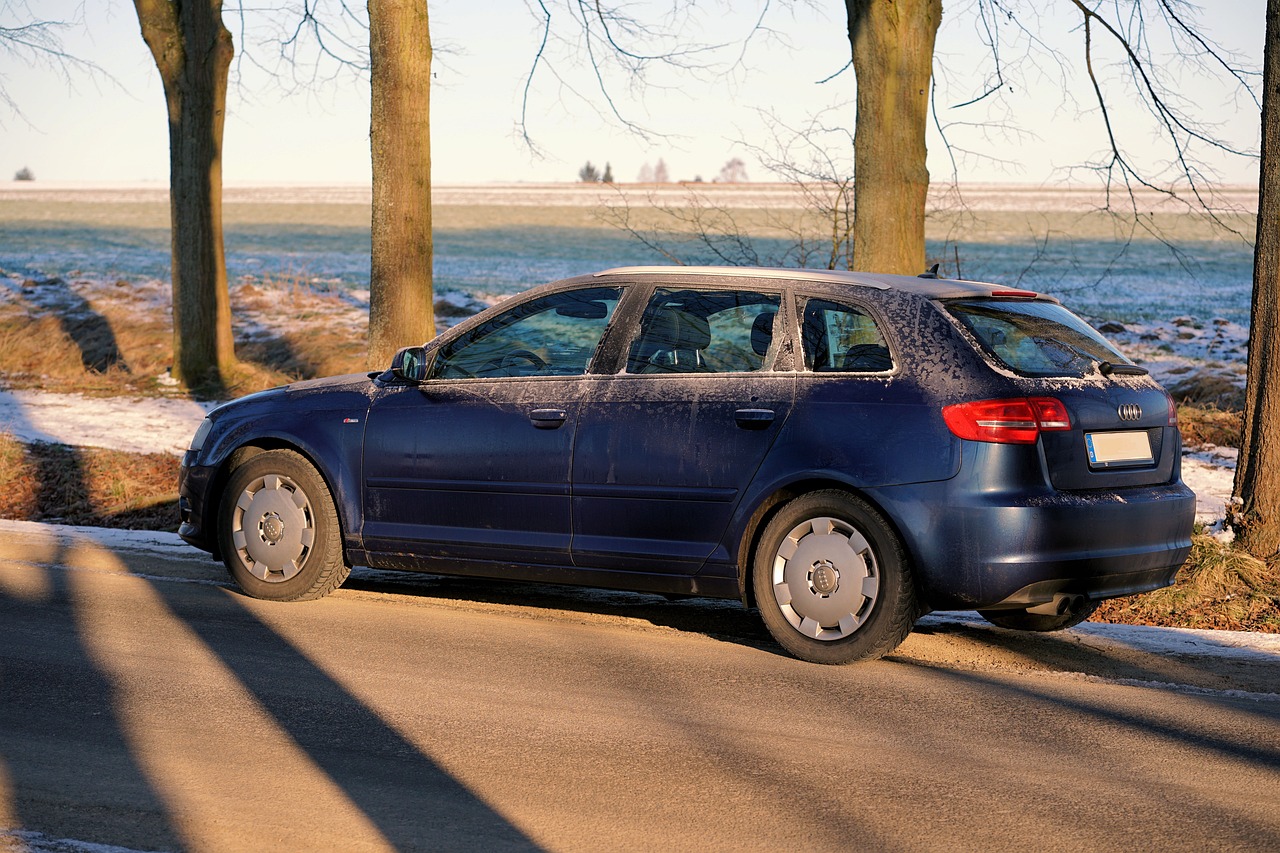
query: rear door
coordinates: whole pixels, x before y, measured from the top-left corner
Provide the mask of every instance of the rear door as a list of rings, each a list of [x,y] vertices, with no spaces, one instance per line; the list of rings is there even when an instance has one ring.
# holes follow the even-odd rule
[[[839,478],[861,488],[946,479],[956,473],[960,458],[947,430],[937,416],[937,405],[921,388],[918,379],[911,373],[911,352],[903,365],[901,339],[889,340],[894,331],[881,314],[855,298],[805,296],[799,306],[804,371],[798,375],[795,412],[765,473],[770,480],[786,478],[802,471],[814,476]]]
[[[735,289],[659,287],[649,299],[619,375],[589,378],[582,398],[573,464],[573,562],[578,567],[693,574],[713,555],[742,496],[791,411],[795,380],[794,372],[773,370],[784,326],[781,292]]]

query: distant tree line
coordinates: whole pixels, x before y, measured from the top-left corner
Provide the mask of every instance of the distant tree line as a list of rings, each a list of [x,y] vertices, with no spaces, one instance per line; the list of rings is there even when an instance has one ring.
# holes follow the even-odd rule
[[[602,183],[611,184],[615,182],[610,163],[606,162],[602,173],[588,160],[585,165],[578,171],[578,178],[579,182],[588,183]]]
[[[714,182],[721,183],[744,183],[749,181],[745,163],[740,157],[734,157],[725,163]],[[656,166],[646,162],[641,168],[637,177],[637,183],[671,183],[669,171],[664,159],[659,158]],[[613,184],[614,180],[610,165],[607,161],[603,172],[601,172],[588,160],[578,173],[578,182]],[[702,183],[704,179],[699,174],[691,180],[695,183]]]

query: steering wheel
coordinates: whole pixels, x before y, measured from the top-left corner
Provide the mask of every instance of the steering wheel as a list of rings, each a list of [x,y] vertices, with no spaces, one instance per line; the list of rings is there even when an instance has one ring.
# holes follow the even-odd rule
[[[512,370],[522,362],[530,363],[536,371],[541,371],[547,367],[547,362],[535,353],[525,349],[516,349],[486,363],[485,370]]]

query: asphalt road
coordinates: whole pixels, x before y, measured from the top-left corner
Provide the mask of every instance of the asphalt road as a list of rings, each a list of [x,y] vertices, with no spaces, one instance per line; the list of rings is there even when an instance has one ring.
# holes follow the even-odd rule
[[[888,660],[838,669],[805,664],[782,655],[746,611],[710,602],[365,572],[329,599],[306,604],[270,604],[249,599],[224,586],[221,567],[191,554],[124,551],[34,529],[0,535],[0,850],[90,850],[95,843],[135,850],[1251,850],[1280,850],[1280,659],[1217,658],[1098,648],[1068,634],[1044,637],[937,621],[925,624]]]

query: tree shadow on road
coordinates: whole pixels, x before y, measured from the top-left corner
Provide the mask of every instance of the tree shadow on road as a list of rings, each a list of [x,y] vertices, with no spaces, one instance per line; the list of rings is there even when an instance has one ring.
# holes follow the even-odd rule
[[[46,593],[23,598],[0,591],[0,647],[5,649],[0,695],[0,778],[7,775],[13,802],[0,804],[0,815],[9,810],[21,828],[58,837],[88,839],[131,848],[181,850],[182,840],[155,786],[138,761],[119,716],[117,690],[92,659],[65,571],[29,567],[30,573],[39,573]],[[48,558],[51,565],[64,563],[66,550],[59,548]]]
[[[1099,638],[1085,635],[1082,630],[1042,633],[1007,630],[975,621],[945,619],[918,623],[912,636],[931,639],[942,646],[935,649],[909,640],[894,655],[928,667],[956,659],[955,651],[963,653],[960,659],[975,659],[989,668],[1077,673],[1109,680],[1166,686],[1177,685],[1204,691],[1266,693],[1280,692],[1280,660],[1260,653],[1252,658],[1159,653],[1117,642],[1100,643]]]
[[[398,850],[472,849],[533,851],[540,848],[371,709],[247,608],[247,599],[212,587],[155,582],[152,588],[173,614],[193,630],[308,757],[380,831],[385,840]],[[422,703],[432,702],[432,696],[422,696]]]
[[[350,577],[342,588],[365,592],[384,593],[434,598],[450,602],[531,608],[547,612],[548,616],[557,611],[641,620],[653,625],[760,649],[787,657],[785,653],[771,638],[756,613],[734,600],[712,599],[550,584],[362,569]]]
[[[1072,631],[1045,634],[1008,630],[967,619],[923,619],[893,657],[928,666],[1010,669],[1079,673],[1092,677],[1165,685],[1183,685],[1208,691],[1280,692],[1280,659],[1269,663],[1216,656],[1167,655],[1111,644],[1104,648],[1084,642]],[[549,619],[557,611],[586,615],[627,618],[789,657],[771,638],[755,612],[734,601],[699,598],[669,598],[655,594],[488,579],[359,569],[344,585],[345,589],[433,598],[465,605],[529,608],[545,612]]]

